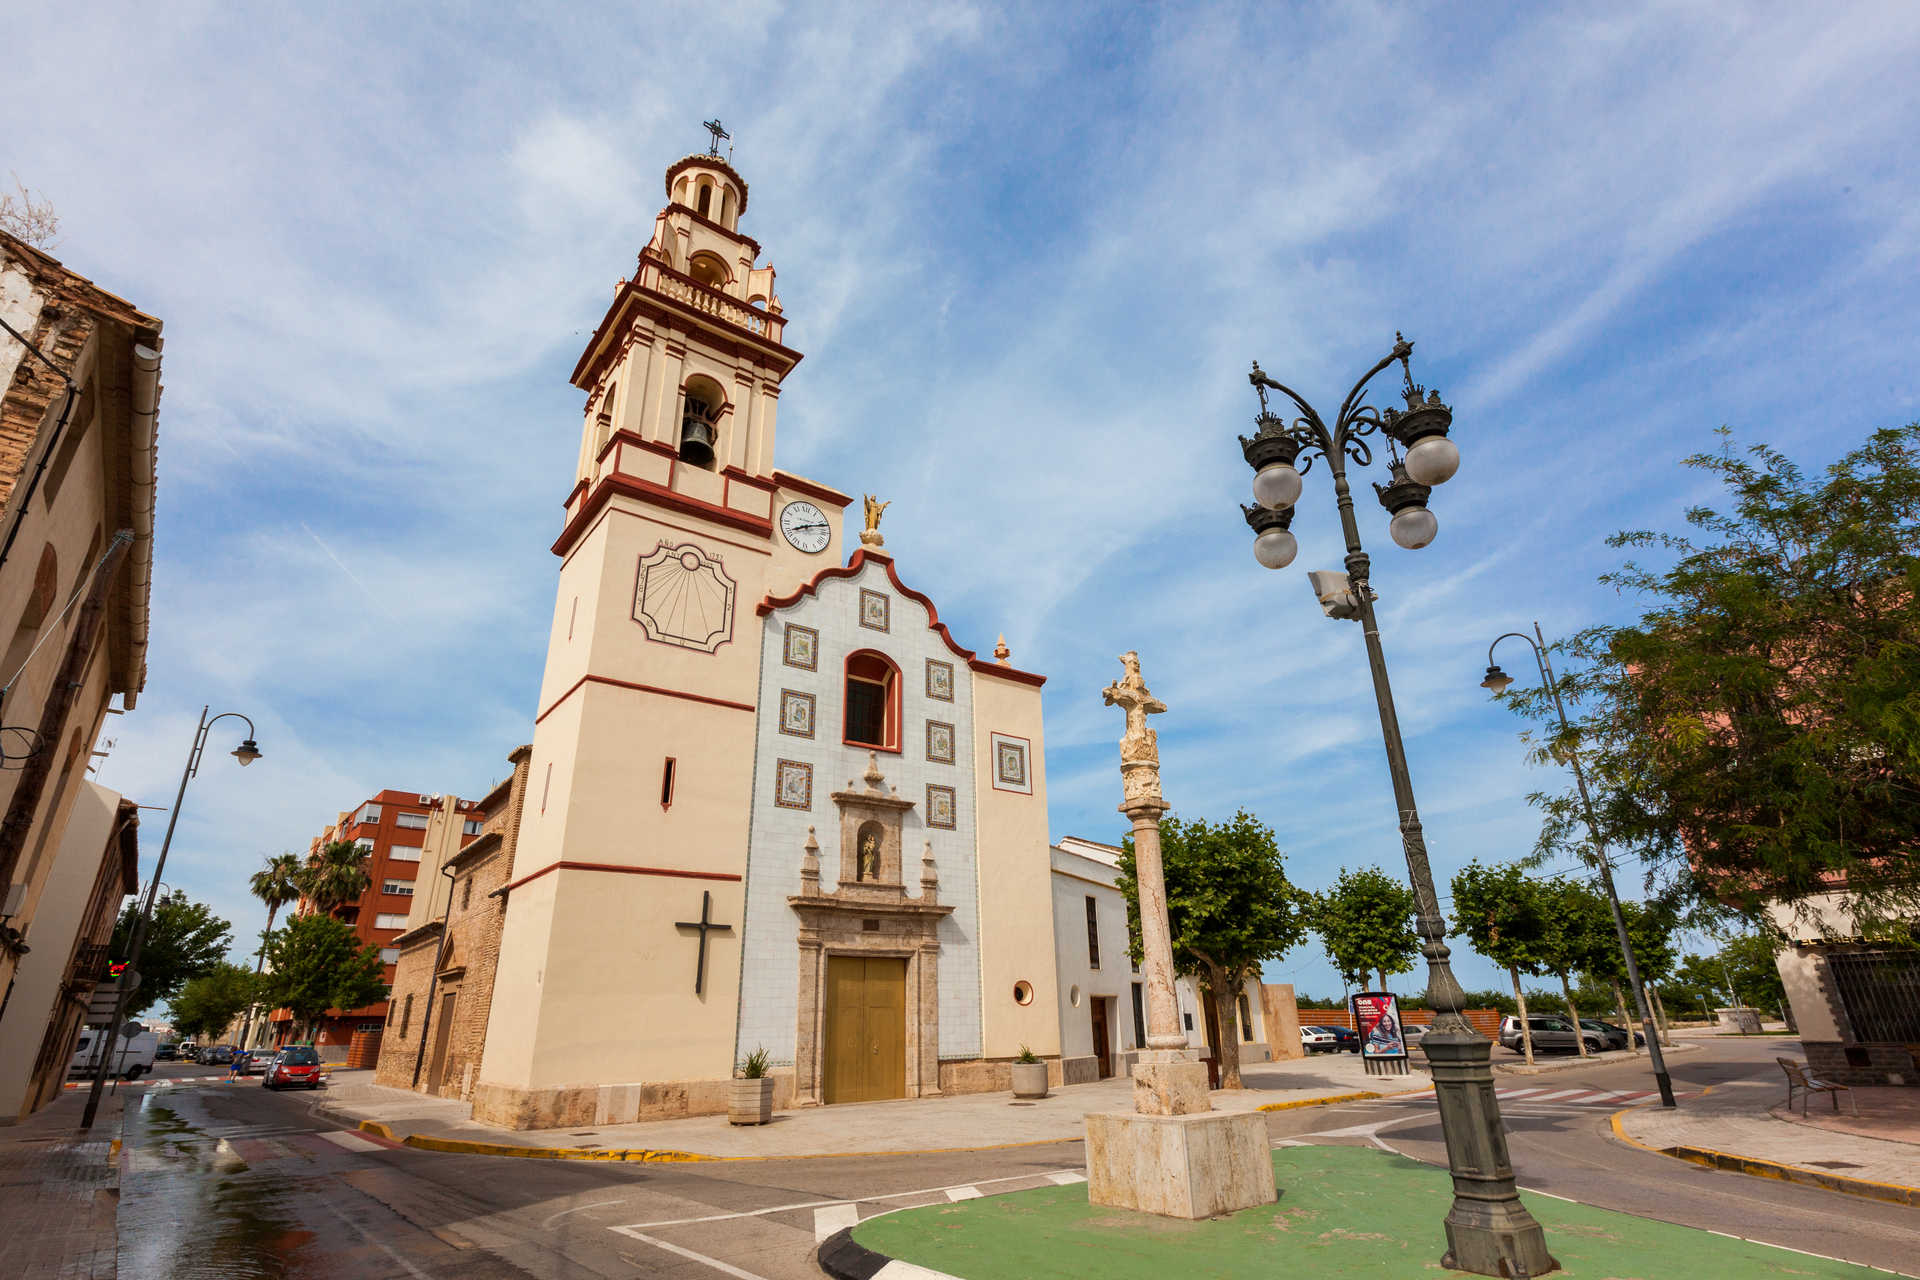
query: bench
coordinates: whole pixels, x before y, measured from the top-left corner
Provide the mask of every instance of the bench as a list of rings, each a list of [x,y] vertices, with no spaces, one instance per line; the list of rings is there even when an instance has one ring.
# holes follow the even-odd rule
[[[1789,1087],[1787,1106],[1791,1110],[1795,1089],[1800,1090],[1803,1116],[1807,1113],[1808,1100],[1813,1093],[1825,1093],[1831,1096],[1833,1110],[1837,1114],[1839,1093],[1847,1093],[1854,1116],[1858,1115],[1857,1104],[1850,1086],[1820,1080],[1809,1075],[1800,1064],[1791,1059],[1777,1058],[1777,1062],[1786,1074]]]

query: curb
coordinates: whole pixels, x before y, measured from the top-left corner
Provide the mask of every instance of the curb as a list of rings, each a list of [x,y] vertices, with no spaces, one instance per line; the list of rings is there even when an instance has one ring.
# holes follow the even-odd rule
[[[1641,1142],[1625,1132],[1620,1118],[1638,1108],[1627,1108],[1612,1114],[1610,1123],[1614,1136],[1623,1143],[1642,1150],[1718,1170],[1817,1187],[1839,1193],[1905,1205],[1920,1206],[1920,1188],[1847,1177],[1809,1168],[1748,1157],[1704,1147],[1683,1144],[1661,1148]]]
[[[959,1280],[948,1273],[901,1261],[868,1249],[852,1240],[852,1228],[845,1228],[832,1235],[816,1250],[816,1261],[820,1269],[835,1280]]]
[[[1254,1109],[1258,1112],[1276,1112],[1297,1109],[1323,1106],[1353,1101],[1373,1100],[1388,1096],[1375,1091],[1359,1091],[1349,1093],[1317,1098],[1294,1100],[1267,1104]]]
[[[534,1159],[612,1162],[679,1163],[737,1159],[741,1157],[718,1157],[668,1149],[596,1149],[532,1147],[455,1139],[445,1139],[416,1134],[398,1138],[386,1123],[370,1120],[361,1120],[357,1129],[409,1148],[447,1153],[516,1157]]]

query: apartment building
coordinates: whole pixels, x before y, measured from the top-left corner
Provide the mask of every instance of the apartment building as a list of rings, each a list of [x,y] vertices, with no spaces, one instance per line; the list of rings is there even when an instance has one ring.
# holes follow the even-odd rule
[[[450,808],[435,794],[385,789],[346,812],[311,840],[309,855],[316,857],[329,842],[350,841],[368,851],[369,888],[357,902],[336,910],[336,917],[352,925],[365,944],[380,948],[385,969],[384,979],[390,992],[400,953],[394,942],[406,931],[416,891],[425,895],[433,891],[432,871],[422,876],[423,863],[435,868],[480,834],[481,826],[472,801],[451,800]],[[316,1032],[316,1042],[324,1059],[371,1067],[377,1059],[389,1005],[386,1000],[351,1010],[330,1010]],[[276,1039],[283,1041],[293,1028],[287,1010],[274,1012]],[[436,809],[448,810],[436,823]]]

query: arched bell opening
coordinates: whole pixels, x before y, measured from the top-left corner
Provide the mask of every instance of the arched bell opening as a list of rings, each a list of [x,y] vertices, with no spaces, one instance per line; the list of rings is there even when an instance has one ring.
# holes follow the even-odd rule
[[[715,470],[719,451],[718,424],[725,408],[724,394],[718,384],[704,377],[695,377],[687,382],[684,393],[678,455],[680,462],[707,470]]]

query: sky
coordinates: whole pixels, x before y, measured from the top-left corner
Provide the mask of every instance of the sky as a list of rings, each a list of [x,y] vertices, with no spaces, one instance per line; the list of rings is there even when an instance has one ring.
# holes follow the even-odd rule
[[[225,756],[241,735],[222,720],[184,804],[163,882],[214,904],[246,946],[264,922],[244,878],[380,788],[483,795],[530,735],[583,401],[567,376],[664,204],[662,172],[723,119],[751,198],[742,226],[778,270],[788,343],[807,354],[781,395],[779,466],[891,504],[884,531],[905,582],[931,595],[961,643],[1044,673],[1051,831],[1117,842],[1119,714],[1099,698],[1131,648],[1158,697],[1164,791],[1180,815],[1224,818],[1243,806],[1275,828],[1294,882],[1317,889],[1348,867],[1404,868],[1361,634],[1316,608],[1304,572],[1341,564],[1337,511],[1323,466],[1307,475],[1291,568],[1260,569],[1237,504],[1251,499],[1236,435],[1252,431],[1251,360],[1331,414],[1354,380],[1406,333],[1417,378],[1453,406],[1461,472],[1432,496],[1440,535],[1418,553],[1395,548],[1359,471],[1355,495],[1414,784],[1437,877],[1528,852],[1540,823],[1524,797],[1566,779],[1528,763],[1518,721],[1477,687],[1492,637],[1539,621],[1550,638],[1639,611],[1600,583],[1617,529],[1672,527],[1711,491],[1679,459],[1714,446],[1721,424],[1816,467],[1916,412],[1920,8],[1900,3],[1511,5],[625,5],[247,6],[40,6],[11,16],[0,167],[58,207],[63,261],[166,323],[150,678],[131,715],[110,718],[96,780],[149,805],[169,806],[203,705],[252,717],[264,759],[244,772]],[[1312,941],[1266,968],[1309,994],[1337,994],[1340,981]],[[1502,975],[1457,945],[1461,981],[1491,987]],[[142,835],[149,870],[166,815],[149,812]]]

